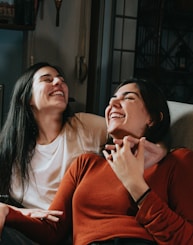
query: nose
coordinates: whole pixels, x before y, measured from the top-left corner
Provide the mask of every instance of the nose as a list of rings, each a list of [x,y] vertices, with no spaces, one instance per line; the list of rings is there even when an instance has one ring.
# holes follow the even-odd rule
[[[62,84],[62,79],[59,77],[54,77],[53,81],[53,85],[57,85]]]
[[[113,97],[113,99],[112,97],[109,103],[110,106],[119,107],[121,107],[120,101],[121,99],[117,97]]]

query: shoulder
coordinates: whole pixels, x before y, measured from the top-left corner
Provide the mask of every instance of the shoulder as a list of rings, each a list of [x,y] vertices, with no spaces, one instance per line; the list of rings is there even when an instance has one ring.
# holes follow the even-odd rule
[[[89,124],[100,125],[106,126],[105,119],[104,117],[94,114],[90,113],[80,112],[81,113],[76,113],[75,115],[84,125],[84,123],[88,124],[89,122]]]
[[[107,137],[107,130],[105,118],[101,116],[95,114],[80,112],[82,113],[77,113],[75,114],[76,120],[78,120],[81,125],[81,126],[86,134],[92,136],[101,138],[101,136],[106,143]]]
[[[168,155],[168,157],[166,157],[166,161],[170,164],[171,163],[173,163],[174,168],[177,169],[182,170],[183,173],[185,170],[189,171],[190,169],[192,175],[193,173],[193,151],[187,148],[179,148],[171,151]]]
[[[83,112],[78,112],[80,113],[75,113],[74,116],[69,119],[69,124],[72,126],[76,126],[78,125],[84,127],[96,127],[100,128],[100,127],[106,130],[106,122],[104,117],[95,114]]]
[[[103,159],[104,159],[101,154],[99,154],[91,152],[86,152],[88,153],[84,153],[78,156],[76,160],[78,161],[76,162],[81,162],[85,164],[87,164],[89,162],[94,162],[99,160],[100,162],[102,158]]]
[[[90,151],[96,151],[98,152],[100,147],[104,145],[106,143],[108,136],[105,118],[101,116],[89,113],[81,112],[80,113],[76,113],[72,118],[71,117],[69,123],[64,125],[63,132],[64,132],[69,135],[75,137],[79,136],[79,140],[81,140],[81,143],[85,151],[89,150]]]
[[[103,158],[100,154],[89,152],[87,153],[84,153],[80,155],[75,159],[70,167],[72,170],[75,169],[79,172],[80,170],[81,172],[91,168],[94,166],[96,167],[98,165],[97,163],[101,164],[101,163],[105,162],[104,156]]]
[[[187,148],[176,148],[178,149],[173,149],[169,154],[170,156],[178,160],[191,159],[193,158],[193,151]]]
[[[92,125],[96,124],[103,125],[104,127],[105,123],[105,118],[101,116],[97,116],[99,115],[83,112],[78,112],[80,113],[76,113],[71,117],[70,117],[68,121],[64,126],[64,128],[69,126],[73,128],[78,126],[80,127],[84,127],[86,125]]]

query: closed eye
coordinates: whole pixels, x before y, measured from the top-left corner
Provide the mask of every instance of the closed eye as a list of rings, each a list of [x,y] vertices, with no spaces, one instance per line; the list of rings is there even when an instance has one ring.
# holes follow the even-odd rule
[[[44,74],[46,75],[42,75],[40,78],[40,82],[45,82],[49,83],[53,81],[52,75],[51,77],[49,74]]]
[[[41,77],[41,82],[51,83],[54,79],[55,78],[49,75],[44,75],[42,76]],[[58,75],[57,78],[61,80],[61,82],[65,83],[65,81],[63,77],[64,76]]]
[[[65,83],[64,77],[60,75],[58,76],[57,76],[61,81]]]
[[[126,96],[122,99],[127,100],[135,100],[136,99],[135,96]]]
[[[54,80],[52,79],[46,78],[48,79],[41,80],[48,83],[50,83]]]

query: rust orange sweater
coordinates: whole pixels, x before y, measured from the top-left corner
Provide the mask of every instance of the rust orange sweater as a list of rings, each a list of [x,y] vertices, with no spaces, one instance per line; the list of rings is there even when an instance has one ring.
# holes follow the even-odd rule
[[[56,244],[61,240],[68,236],[73,222],[73,244],[78,245],[84,245],[94,241],[104,240],[116,237],[129,237],[142,238],[150,240],[154,240],[161,245],[175,245],[179,244],[188,245],[193,245],[193,152],[186,149],[178,149],[169,154],[166,158],[159,163],[145,170],[145,178],[152,190],[145,199],[139,211],[135,203],[127,191],[115,175],[104,158],[94,154],[85,154],[77,158],[73,163],[65,175],[50,209],[63,210],[64,214],[58,223],[54,223],[47,221],[43,221],[24,216],[20,213],[11,209],[6,221],[7,225],[15,228],[21,231],[32,239],[43,244]]]

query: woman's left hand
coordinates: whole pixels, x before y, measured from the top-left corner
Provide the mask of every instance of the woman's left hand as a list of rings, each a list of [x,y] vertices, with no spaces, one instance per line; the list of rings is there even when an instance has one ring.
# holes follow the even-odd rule
[[[124,137],[122,144],[122,145],[117,144],[115,145],[115,149],[111,150],[111,154],[109,154],[105,149],[103,152],[104,155],[109,164],[119,179],[126,188],[131,194],[135,201],[136,200],[137,200],[139,196],[147,190],[148,186],[145,181],[143,176],[144,172],[144,146],[145,138],[141,138],[139,141],[138,146],[134,154],[131,149],[131,144],[127,138],[128,137]]]
[[[167,152],[167,149],[162,142],[156,144],[149,141],[145,139],[144,150],[144,167],[145,169],[152,166],[153,164],[157,163],[166,156]],[[134,150],[139,143],[139,140],[141,139],[138,139],[132,136],[127,136],[127,140],[131,143],[130,144],[132,151]],[[111,150],[115,149],[115,145],[107,145],[105,146],[107,150]],[[114,142],[116,144],[122,145],[123,141],[122,139],[115,139]]]
[[[46,219],[52,221],[57,222],[59,221],[59,217],[63,214],[63,212],[58,210],[49,210],[35,209],[19,208],[11,206],[11,208],[12,208],[22,213],[23,215],[32,217],[33,218]]]

